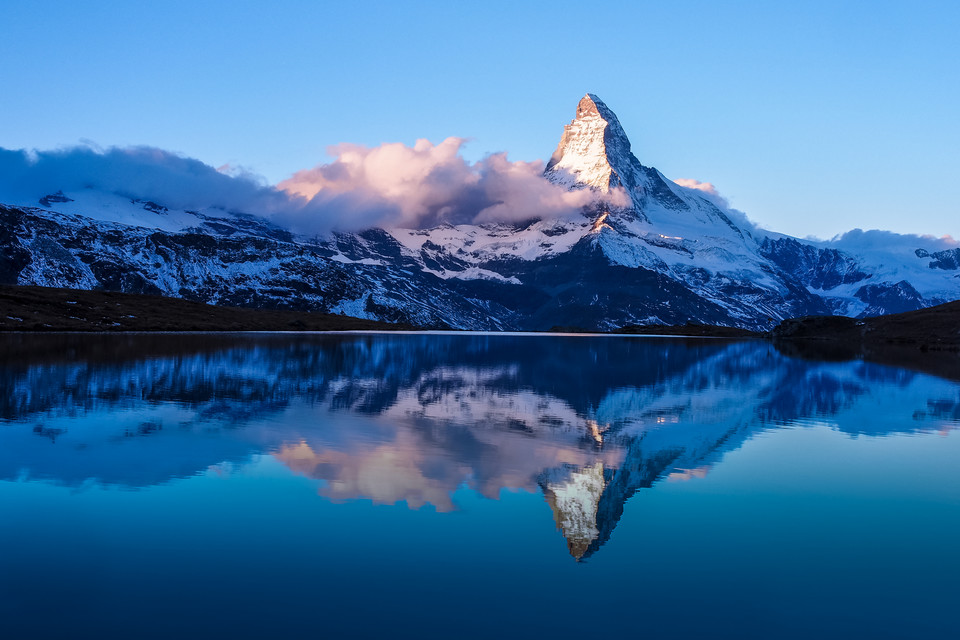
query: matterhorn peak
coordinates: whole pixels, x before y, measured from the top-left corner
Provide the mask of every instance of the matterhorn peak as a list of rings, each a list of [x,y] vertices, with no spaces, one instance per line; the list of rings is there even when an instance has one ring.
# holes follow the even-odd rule
[[[557,148],[543,173],[551,182],[576,187],[592,187],[605,192],[620,186],[633,187],[635,182],[634,175],[635,167],[639,168],[639,161],[632,155],[630,143],[615,114],[607,105],[594,94],[587,93],[578,103],[576,116],[570,124],[565,126],[563,134]]]

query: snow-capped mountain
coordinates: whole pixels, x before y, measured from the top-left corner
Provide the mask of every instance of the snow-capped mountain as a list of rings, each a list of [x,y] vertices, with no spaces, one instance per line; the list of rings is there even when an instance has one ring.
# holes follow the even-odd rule
[[[544,218],[534,209],[525,223],[440,225],[429,229],[378,228],[318,237],[299,236],[261,217],[215,209],[181,210],[156,202],[90,189],[33,194],[32,200],[6,198],[0,187],[0,282],[155,293],[221,304],[318,310],[392,321],[468,329],[546,329],[556,325],[609,329],[629,324],[698,322],[764,329],[783,318],[813,314],[875,315],[916,309],[960,298],[960,247],[951,241],[875,232],[852,232],[832,242],[812,242],[761,230],[712,194],[678,184],[638,160],[616,115],[597,97],[587,93],[544,171],[545,180],[565,188],[592,193],[596,201],[572,219]]]

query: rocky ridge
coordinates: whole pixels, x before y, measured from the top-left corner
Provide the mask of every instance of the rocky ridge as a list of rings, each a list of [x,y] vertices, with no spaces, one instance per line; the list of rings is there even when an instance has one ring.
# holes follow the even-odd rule
[[[862,232],[831,242],[806,241],[758,229],[712,194],[677,184],[639,161],[617,116],[596,95],[585,95],[544,172],[546,179],[565,188],[595,192],[597,201],[573,219],[541,219],[534,210],[522,224],[441,225],[428,229],[377,229],[318,237],[299,236],[260,217],[218,210],[183,211],[162,203],[85,190],[35,195],[35,202],[0,205],[0,283],[166,295],[219,305],[323,312],[430,327],[494,330],[545,330],[558,325],[605,331],[631,325],[696,323],[766,331],[785,318],[833,314],[860,317],[922,309],[960,297],[960,249],[946,249],[934,239],[887,234],[880,243]]]

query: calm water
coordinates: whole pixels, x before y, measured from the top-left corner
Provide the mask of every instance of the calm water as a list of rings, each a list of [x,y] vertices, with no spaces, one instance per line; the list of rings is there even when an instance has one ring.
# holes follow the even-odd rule
[[[921,373],[859,361],[825,362],[787,357],[766,343],[614,337],[421,335],[0,336],[0,638],[296,637],[544,638],[589,637],[785,637],[956,638],[960,575],[960,384]]]

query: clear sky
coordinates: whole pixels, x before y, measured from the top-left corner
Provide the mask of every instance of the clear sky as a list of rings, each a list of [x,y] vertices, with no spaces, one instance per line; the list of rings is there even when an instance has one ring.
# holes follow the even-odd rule
[[[102,146],[150,145],[193,157],[216,167],[228,163],[246,168],[276,183],[298,170],[329,160],[324,149],[341,141],[372,145],[459,136],[471,138],[464,154],[470,159],[505,150],[512,160],[547,159],[585,91],[597,94],[618,114],[641,161],[671,177],[708,181],[760,225],[794,235],[826,237],[856,227],[960,237],[960,208],[956,194],[960,163],[960,1],[865,2],[696,2],[298,2],[280,1],[100,2],[4,0],[0,5],[0,147],[48,149],[90,141]]]

